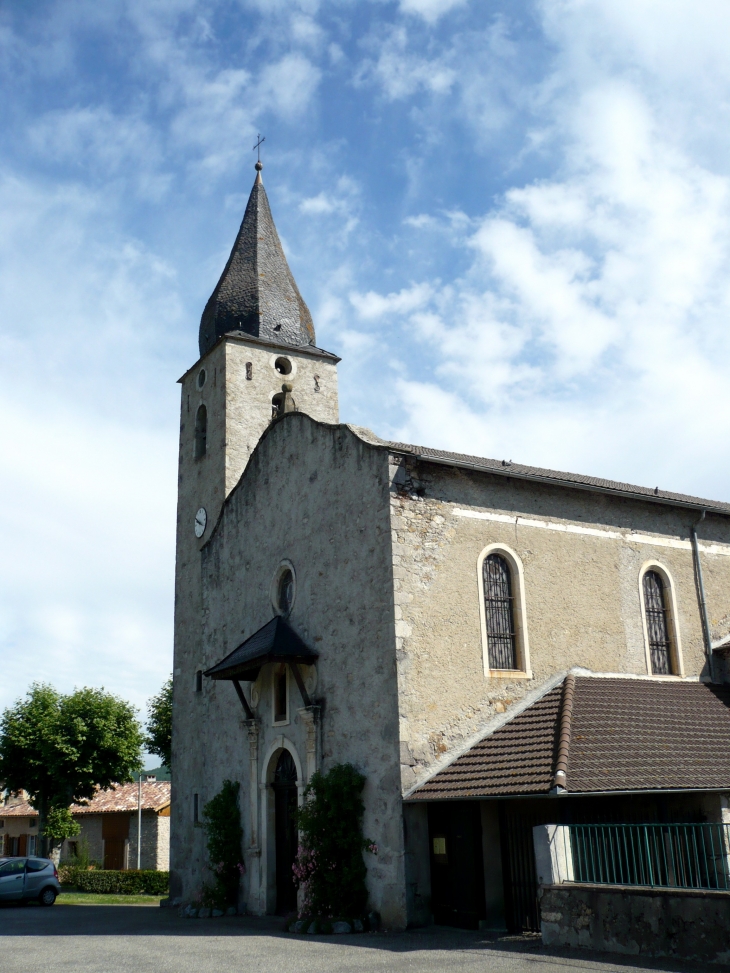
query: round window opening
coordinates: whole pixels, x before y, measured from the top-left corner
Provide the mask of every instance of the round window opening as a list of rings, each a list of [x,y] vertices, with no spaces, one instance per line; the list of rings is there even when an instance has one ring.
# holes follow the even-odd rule
[[[277,605],[279,610],[282,615],[288,615],[292,607],[294,592],[294,579],[292,571],[288,568],[284,568],[281,573],[278,581],[277,592]]]
[[[283,375],[289,375],[292,371],[292,364],[290,360],[284,357],[280,357],[275,360],[274,366],[277,372]]]
[[[206,373],[205,369],[201,369],[198,375],[197,382],[198,388],[202,388],[204,386],[206,379]]]

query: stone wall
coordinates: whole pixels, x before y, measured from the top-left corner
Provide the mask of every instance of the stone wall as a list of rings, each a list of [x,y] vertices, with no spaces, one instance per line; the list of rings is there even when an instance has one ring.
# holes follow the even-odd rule
[[[144,870],[167,870],[169,866],[169,826],[170,818],[159,815],[155,811],[143,810],[142,815],[142,834],[140,867]],[[135,813],[130,816],[127,865],[129,869],[137,869],[137,835],[138,817]]]
[[[540,891],[540,910],[543,942],[547,945],[582,947],[603,951],[633,955],[679,958],[730,965],[730,893],[683,890],[646,890],[621,887],[562,885],[543,887]]]
[[[77,843],[86,842],[88,849],[88,853],[91,860],[103,863],[102,817],[100,814],[85,814],[78,815],[76,819],[80,825],[80,834],[74,839]]]
[[[413,461],[391,456],[393,552],[403,787],[405,792],[489,724],[509,714],[511,707],[551,678],[577,665],[595,671],[647,675],[647,659],[639,587],[640,571],[649,560],[664,565],[674,580],[684,674],[696,678],[707,674],[689,534],[696,512],[611,496]],[[524,572],[525,617],[531,672],[516,676],[485,672],[477,562],[481,552],[490,544],[506,545],[521,560]],[[709,515],[701,527],[702,560],[713,639],[719,639],[730,627],[730,519]]]
[[[187,658],[175,654],[183,679],[176,683],[173,798],[173,856],[178,886],[173,893],[191,897],[206,879],[204,837],[193,821],[193,795],[199,794],[199,808],[218,792],[225,777],[239,781],[247,868],[244,896],[249,912],[273,912],[275,903],[272,778],[282,748],[293,753],[301,792],[313,769],[350,761],[366,775],[364,833],[379,845],[378,856],[367,856],[370,900],[388,926],[405,926],[406,916],[395,669],[395,647],[387,451],[371,447],[347,427],[317,423],[297,412],[273,424],[260,442],[202,554],[201,606],[193,650]],[[272,582],[283,560],[292,564],[296,581],[290,625],[319,655],[318,664],[305,672],[305,685],[318,706],[307,710],[290,678],[288,720],[275,725],[272,716],[272,666],[265,666],[254,684],[243,684],[256,718],[247,723],[231,683],[205,679],[202,693],[193,692],[192,672],[212,666],[273,617]]]

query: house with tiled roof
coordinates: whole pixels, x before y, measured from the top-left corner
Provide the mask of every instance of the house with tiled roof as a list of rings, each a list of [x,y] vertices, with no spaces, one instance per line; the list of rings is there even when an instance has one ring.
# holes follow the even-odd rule
[[[730,504],[671,491],[380,439],[368,430],[339,422],[337,356],[317,346],[312,318],[292,275],[275,228],[259,168],[234,248],[201,318],[198,358],[181,379],[173,717],[174,791],[171,824],[171,894],[190,900],[205,881],[206,854],[200,812],[228,778],[239,782],[246,868],[240,897],[254,913],[286,913],[298,905],[291,868],[297,845],[293,811],[313,773],[351,762],[365,775],[363,831],[380,849],[366,858],[370,904],[392,928],[434,921],[515,931],[538,928],[534,826],[645,826],[722,827],[728,816],[730,733],[727,660],[730,653]],[[724,850],[699,861],[720,883]]]
[[[141,818],[140,865],[141,869],[168,870],[169,860],[170,782],[148,779],[140,783],[119,784],[99,791],[89,802],[69,806],[71,813],[80,826],[79,834],[65,841],[61,849],[61,860],[74,860],[84,844],[90,859],[99,863],[103,868],[117,870],[137,867],[137,837]],[[0,833],[3,837],[2,853],[6,855],[34,855],[37,850],[38,814],[26,800],[0,805]]]

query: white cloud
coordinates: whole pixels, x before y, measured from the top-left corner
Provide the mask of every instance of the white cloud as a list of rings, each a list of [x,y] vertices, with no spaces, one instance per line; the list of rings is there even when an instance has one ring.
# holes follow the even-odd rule
[[[388,316],[407,314],[425,305],[434,293],[431,285],[425,283],[414,285],[399,292],[386,295],[380,295],[372,291],[362,294],[355,292],[350,294],[350,302],[361,319],[371,321]]]
[[[6,368],[0,399],[5,422],[5,448],[0,456],[0,506],[5,542],[0,557],[0,630],[4,677],[0,686],[0,708],[22,692],[32,678],[48,679],[65,690],[76,684],[103,684],[140,704],[165,677],[171,665],[171,606],[173,574],[176,412],[175,365],[160,368],[157,356],[172,349],[168,332],[180,313],[174,274],[169,265],[135,239],[121,236],[113,226],[114,200],[75,188],[53,188],[10,177],[0,180],[0,288],[5,318],[0,344]]]
[[[456,8],[465,6],[468,0],[400,0],[400,9],[405,13],[420,16],[429,24],[433,24],[437,21],[445,14]]]
[[[262,102],[262,107],[270,107],[284,118],[291,118],[304,111],[312,98],[319,83],[321,72],[303,54],[293,53],[283,57],[280,61],[266,65],[261,75],[261,79],[257,86],[257,93]]]
[[[438,95],[445,95],[452,89],[457,77],[455,68],[449,64],[445,57],[428,58],[409,49],[409,35],[404,27],[391,29],[385,38],[378,36],[371,45],[377,49],[377,58],[363,63],[358,76],[361,82],[371,77],[381,87],[388,98],[395,100],[404,99],[423,89]]]
[[[560,174],[511,189],[468,237],[477,257],[462,279],[441,288],[423,284],[390,294],[353,294],[352,303],[362,319],[401,318],[401,332],[415,335],[424,349],[419,364],[434,376],[434,382],[402,378],[399,389],[407,417],[397,435],[423,439],[428,432],[435,444],[501,456],[514,454],[525,461],[640,481],[696,491],[716,477],[716,492],[725,497],[730,484],[723,463],[707,462],[717,443],[730,439],[730,415],[713,406],[730,380],[730,184],[727,164],[718,172],[693,158],[693,144],[681,144],[640,86],[612,70],[583,86],[566,84],[565,65],[575,53],[570,49],[560,66],[561,80],[543,106],[552,141],[563,150]],[[680,465],[670,440],[685,458]]]

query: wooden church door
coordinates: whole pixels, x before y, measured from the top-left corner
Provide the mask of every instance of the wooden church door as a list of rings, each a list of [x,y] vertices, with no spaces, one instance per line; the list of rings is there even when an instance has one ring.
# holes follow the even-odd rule
[[[284,750],[278,760],[274,778],[275,814],[276,895],[276,910],[278,914],[287,914],[296,910],[297,899],[292,867],[297,854],[298,840],[295,816],[297,805],[297,773],[294,761],[289,751]]]

